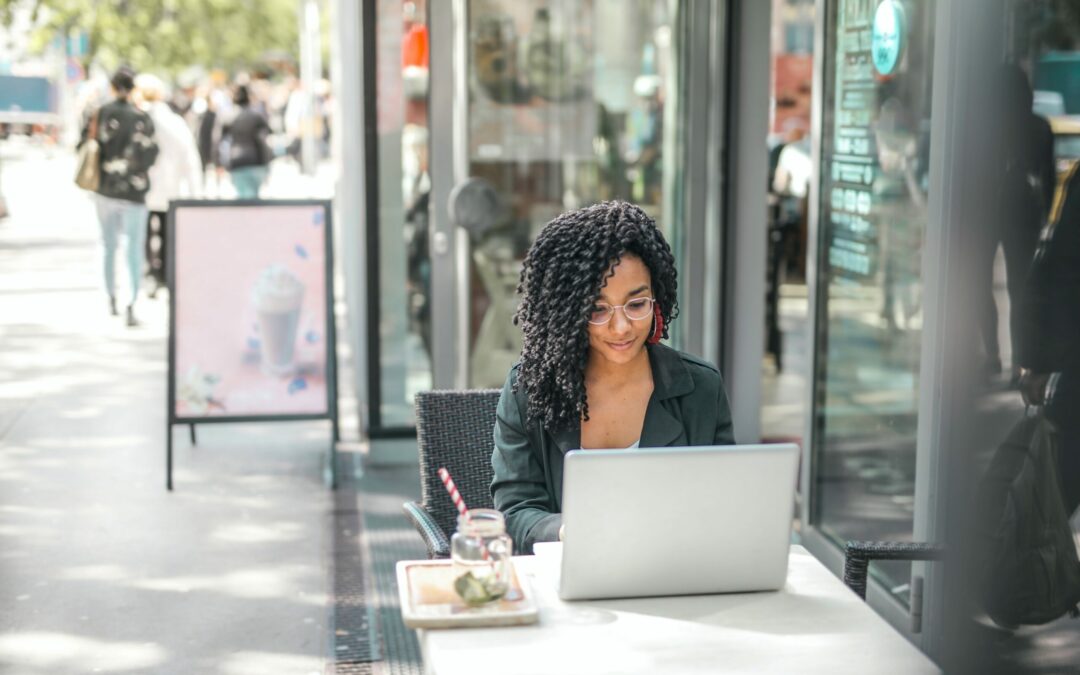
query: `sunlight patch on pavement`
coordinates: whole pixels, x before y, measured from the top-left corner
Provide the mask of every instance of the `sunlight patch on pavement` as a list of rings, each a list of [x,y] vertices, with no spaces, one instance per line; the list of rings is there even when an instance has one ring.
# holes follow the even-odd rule
[[[106,412],[105,409],[99,406],[82,406],[84,407],[69,409],[61,412],[60,416],[66,419],[73,419],[77,420],[92,419],[100,417]]]
[[[286,675],[321,675],[324,663],[322,659],[294,654],[279,654],[275,653],[246,651],[232,654],[221,665],[221,672],[227,675],[274,675],[279,674]]]
[[[195,591],[211,591],[240,598],[253,599],[286,598],[297,600],[302,596],[301,589],[312,584],[301,582],[302,578],[313,573],[322,574],[317,569],[295,566],[265,569],[251,569],[231,572],[216,576],[205,575],[169,577],[136,581],[132,585],[137,588],[166,592],[187,593]],[[323,599],[315,598],[315,603],[321,603]]]
[[[43,374],[34,378],[18,382],[10,382],[5,386],[4,391],[6,397],[13,397],[28,398],[46,396],[50,394],[60,394],[69,392],[80,386],[91,385],[100,385],[100,379],[95,375],[47,375]],[[53,367],[59,367],[65,363]]]
[[[64,670],[71,672],[118,672],[149,669],[165,663],[168,654],[160,646],[150,643],[112,642],[59,633],[45,632],[23,632],[0,635],[0,664],[7,664],[47,668],[51,671]]]
[[[145,436],[134,435],[120,436],[122,435],[108,436],[99,435],[92,437],[72,437],[68,436],[51,438],[35,438],[34,444],[43,448],[59,449],[70,448],[85,450],[115,450],[130,447],[146,447],[149,443],[150,439]]]
[[[41,450],[27,446],[5,445],[4,450],[4,455],[8,457],[29,457],[38,454]]]
[[[247,523],[226,525],[218,528],[211,534],[212,538],[224,541],[240,543],[262,543],[296,541],[301,539],[307,534],[297,522],[279,522],[258,525]]]
[[[0,505],[0,514],[39,516],[50,518],[55,518],[64,515],[64,511],[61,509],[49,507],[8,504],[4,505]]]
[[[0,537],[10,538],[25,541],[31,538],[37,539],[41,539],[45,533],[40,532],[36,527],[23,526],[8,523],[10,524],[0,524]]]
[[[87,566],[70,567],[65,569],[59,574],[59,578],[63,580],[78,581],[116,581],[124,579],[131,575],[122,567],[117,565],[89,565]]]

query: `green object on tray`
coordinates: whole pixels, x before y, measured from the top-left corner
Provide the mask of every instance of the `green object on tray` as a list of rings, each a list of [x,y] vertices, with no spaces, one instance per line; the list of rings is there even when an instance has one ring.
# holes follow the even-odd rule
[[[467,572],[456,579],[454,585],[456,592],[469,606],[480,606],[500,598],[505,594],[506,589],[501,587],[495,575],[489,575],[482,579],[474,576],[472,572]]]

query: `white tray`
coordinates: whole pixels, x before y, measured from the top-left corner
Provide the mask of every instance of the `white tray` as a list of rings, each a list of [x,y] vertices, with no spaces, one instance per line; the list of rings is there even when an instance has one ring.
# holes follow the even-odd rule
[[[536,623],[539,617],[538,607],[526,580],[518,576],[513,565],[511,588],[505,597],[486,606],[475,608],[465,604],[453,589],[453,573],[450,560],[425,560],[421,561],[400,561],[395,565],[403,623],[410,628],[446,628],[526,625]]]

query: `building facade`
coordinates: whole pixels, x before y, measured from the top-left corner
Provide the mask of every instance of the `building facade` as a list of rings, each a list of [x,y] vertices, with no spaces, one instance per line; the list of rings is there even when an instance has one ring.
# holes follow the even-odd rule
[[[681,311],[671,343],[722,366],[740,442],[795,438],[804,447],[798,509],[801,542],[839,574],[847,540],[924,541],[954,546],[954,563],[896,562],[874,566],[868,602],[942,665],[964,658],[972,612],[961,602],[968,539],[980,515],[970,510],[979,475],[1026,406],[1020,394],[1023,291],[1038,234],[1051,221],[1055,187],[1075,159],[1068,118],[1080,96],[1073,82],[1080,16],[1070,4],[1048,0],[526,0],[371,0],[336,3],[338,120],[364,134],[335,134],[343,177],[338,200],[360,398],[373,461],[407,461],[413,423],[412,396],[428,388],[499,387],[521,344],[511,320],[521,259],[543,224],[562,211],[608,198],[635,201],[658,220],[677,255]]]

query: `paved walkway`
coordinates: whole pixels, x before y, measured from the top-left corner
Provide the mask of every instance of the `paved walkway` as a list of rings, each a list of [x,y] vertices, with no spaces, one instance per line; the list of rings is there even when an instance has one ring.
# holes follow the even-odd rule
[[[0,670],[13,675],[73,673],[221,673],[231,675],[323,673],[331,649],[328,606],[333,535],[332,497],[322,482],[330,425],[323,423],[200,427],[198,447],[191,447],[184,428],[176,429],[176,492],[164,490],[165,395],[167,295],[137,305],[144,326],[126,329],[120,317],[110,317],[99,279],[98,230],[89,199],[72,185],[73,159],[61,154],[51,158],[33,149],[16,157],[0,143],[4,155],[0,183],[13,214],[0,223]]]

